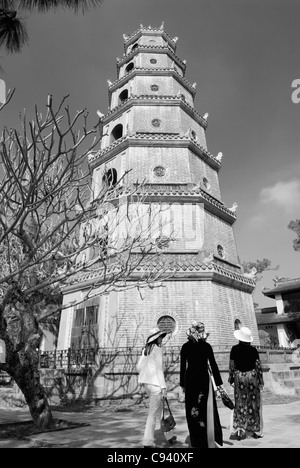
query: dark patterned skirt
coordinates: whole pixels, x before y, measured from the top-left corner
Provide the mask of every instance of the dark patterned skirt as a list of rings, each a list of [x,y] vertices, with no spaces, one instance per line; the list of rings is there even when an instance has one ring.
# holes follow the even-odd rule
[[[261,394],[259,386],[259,380],[257,371],[254,369],[250,371],[244,372],[236,370],[234,373],[234,384],[235,408],[233,412],[232,432],[234,433],[241,429],[245,433],[260,433],[262,429],[261,404]]]

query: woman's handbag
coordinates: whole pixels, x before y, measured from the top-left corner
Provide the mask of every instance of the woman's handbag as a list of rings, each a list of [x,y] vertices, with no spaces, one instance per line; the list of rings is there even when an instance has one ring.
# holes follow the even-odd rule
[[[223,390],[219,390],[220,396],[224,405],[231,410],[232,410],[236,407],[235,406],[233,402],[230,398],[228,394]]]
[[[225,406],[231,410],[232,410],[235,408],[235,404],[234,403],[230,398],[226,391],[224,389],[220,390],[220,389],[216,387],[213,376],[212,371],[208,362],[208,368],[209,374],[213,384],[214,389],[218,391],[222,400],[222,402]]]
[[[163,398],[163,412],[161,422],[161,430],[164,432],[168,432],[172,430],[176,425],[176,422],[172,414],[167,398]],[[166,404],[169,414],[170,415],[166,416],[165,410],[165,406]]]

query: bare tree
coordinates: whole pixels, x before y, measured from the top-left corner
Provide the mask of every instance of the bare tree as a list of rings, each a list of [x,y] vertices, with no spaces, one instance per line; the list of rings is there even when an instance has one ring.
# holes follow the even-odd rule
[[[33,120],[29,120],[25,112],[21,119],[21,131],[4,129],[0,142],[0,337],[6,343],[6,363],[0,365],[0,369],[11,375],[23,393],[35,424],[46,428],[54,422],[45,393],[40,381],[38,366],[38,352],[41,336],[40,322],[62,310],[62,291],[64,287],[88,274],[93,278],[83,300],[108,291],[115,290],[160,286],[167,269],[159,260],[162,245],[157,239],[162,232],[160,206],[151,209],[144,195],[143,186],[126,187],[126,173],[122,179],[95,192],[90,168],[87,162],[89,153],[94,149],[101,137],[98,126],[88,130],[86,111],[78,111],[73,117],[65,98],[55,107],[50,95],[44,117],[36,108]]]

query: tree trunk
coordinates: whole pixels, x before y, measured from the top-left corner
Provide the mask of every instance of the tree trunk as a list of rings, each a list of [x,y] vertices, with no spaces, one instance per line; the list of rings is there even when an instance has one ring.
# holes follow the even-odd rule
[[[1,307],[0,310],[0,337],[5,341],[6,347],[6,363],[1,366],[14,380],[22,392],[28,405],[34,424],[40,428],[50,428],[54,423],[52,413],[43,387],[40,382],[38,349],[40,341],[40,335],[39,326],[34,313],[35,303],[21,302],[22,296],[20,292],[11,290],[12,296],[8,302],[1,317]],[[13,297],[17,296],[18,301]]]
[[[12,376],[22,392],[28,405],[34,424],[39,428],[50,428],[54,423],[52,414],[45,391],[40,382],[40,377],[38,367],[34,361],[27,356],[26,356],[23,362],[19,364],[19,366],[11,372],[8,371]]]

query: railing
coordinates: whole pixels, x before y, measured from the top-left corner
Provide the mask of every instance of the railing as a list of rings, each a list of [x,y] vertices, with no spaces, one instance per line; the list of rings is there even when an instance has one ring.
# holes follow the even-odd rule
[[[76,373],[80,370],[95,366],[99,368],[109,367],[112,363],[116,363],[124,369],[130,369],[137,361],[141,353],[141,347],[121,347],[117,348],[86,348],[76,349],[70,348],[66,350],[58,350],[42,352],[39,353],[39,366],[42,370],[43,368],[52,369],[66,369],[70,372]],[[178,363],[180,354],[180,346],[175,347],[165,347],[165,361],[168,366]],[[257,346],[258,351],[262,353],[273,354],[288,353],[292,354],[295,348],[288,348],[278,347],[274,348],[263,346]],[[232,346],[213,346],[215,354],[224,353],[229,353]]]
[[[76,349],[70,348],[66,350],[42,351],[39,352],[39,368],[57,369],[62,368],[70,370],[78,368],[87,368],[91,366],[102,366],[107,365],[114,361],[117,358],[125,360],[129,358],[134,362],[137,360],[141,352],[141,348],[132,348],[128,347],[116,348],[85,348]]]

